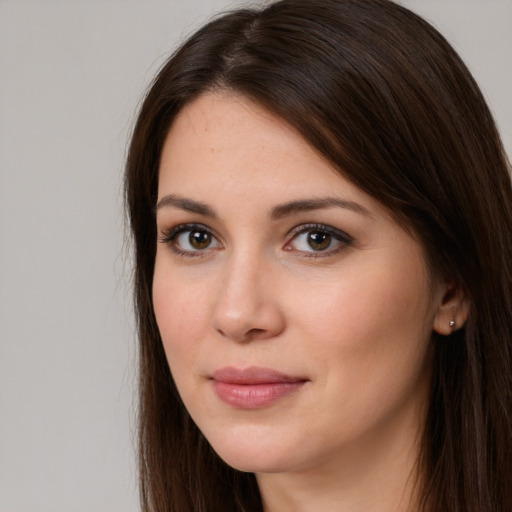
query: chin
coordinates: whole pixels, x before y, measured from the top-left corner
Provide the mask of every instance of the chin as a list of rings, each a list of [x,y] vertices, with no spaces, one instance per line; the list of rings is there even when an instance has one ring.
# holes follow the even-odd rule
[[[264,439],[259,439],[260,436],[247,432],[244,434],[225,436],[221,439],[207,438],[217,455],[227,464],[235,469],[243,472],[262,473],[276,473],[288,470],[293,457],[286,446],[269,436]]]
[[[259,473],[280,473],[288,470],[289,463],[287,464],[280,460],[276,460],[276,458],[270,454],[252,453],[235,453],[232,451],[226,454],[216,452],[226,464],[235,469],[242,472]]]

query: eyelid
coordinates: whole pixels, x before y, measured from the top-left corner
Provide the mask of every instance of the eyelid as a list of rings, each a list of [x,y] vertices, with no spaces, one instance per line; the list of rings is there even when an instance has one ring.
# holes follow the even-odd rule
[[[216,233],[212,229],[205,225],[200,223],[183,223],[172,227],[159,230],[158,242],[168,245],[172,251],[179,255],[194,257],[206,256],[207,253],[212,250],[218,250],[220,247],[207,247],[201,250],[188,250],[180,248],[175,242],[179,235],[185,232],[197,230],[198,231],[204,231],[210,234],[214,240],[216,240],[222,249],[222,243]]]
[[[345,232],[332,226],[320,223],[306,223],[295,227],[288,232],[287,237],[287,241],[284,247],[284,251],[295,251],[302,254],[304,257],[311,258],[327,257],[335,254],[348,246],[353,245],[354,239]],[[223,248],[223,244],[218,235],[209,227],[201,223],[182,223],[169,228],[159,230],[158,242],[168,245],[172,251],[179,255],[194,257],[204,257],[213,250],[218,250]],[[294,240],[300,235],[314,230],[326,233],[338,242],[334,248],[329,248],[325,250],[316,250],[307,251],[291,247]],[[189,250],[182,248],[175,242],[179,235],[193,230],[204,231],[210,234],[213,239],[217,242],[218,246],[211,247],[209,246],[203,249]]]
[[[288,236],[292,237],[305,232],[314,230],[323,231],[340,239],[344,240],[348,242],[353,241],[352,237],[342,230],[326,224],[318,223],[306,223],[295,227],[289,231]]]
[[[302,224],[292,229],[288,234],[288,241],[285,245],[285,250],[290,250],[292,249],[287,249],[293,241],[295,239],[300,235],[312,231],[317,231],[324,232],[332,237],[340,243],[332,249],[328,249],[324,251],[305,251],[297,250],[305,255],[305,257],[315,258],[332,255],[345,248],[353,244],[354,238],[349,235],[345,232],[339,229],[329,225],[318,223],[308,223],[306,224]]]

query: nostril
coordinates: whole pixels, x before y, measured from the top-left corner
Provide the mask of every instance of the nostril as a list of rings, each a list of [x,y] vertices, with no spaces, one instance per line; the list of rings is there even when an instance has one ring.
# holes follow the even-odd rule
[[[233,333],[229,334],[225,331],[221,329],[217,329],[217,331],[221,336],[226,337],[241,342],[245,342],[253,340],[262,339],[269,337],[269,334],[267,330],[259,328],[253,328],[245,332],[237,334],[238,333]]]
[[[239,341],[245,342],[253,340],[257,340],[266,339],[272,337],[272,332],[265,329],[259,328],[252,328],[245,333]]]
[[[254,329],[250,329],[246,334],[246,337],[253,336],[257,336],[265,333],[266,332],[264,329],[256,328],[252,328]]]

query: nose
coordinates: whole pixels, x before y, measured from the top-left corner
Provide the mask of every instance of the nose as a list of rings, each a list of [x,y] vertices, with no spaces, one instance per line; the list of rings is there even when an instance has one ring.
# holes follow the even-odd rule
[[[212,319],[214,329],[222,336],[237,342],[248,342],[254,340],[261,340],[270,339],[279,335],[285,329],[285,318],[279,302],[279,291],[276,285],[276,273],[272,271],[271,265],[266,264],[261,257],[233,257],[225,268],[213,312]]]

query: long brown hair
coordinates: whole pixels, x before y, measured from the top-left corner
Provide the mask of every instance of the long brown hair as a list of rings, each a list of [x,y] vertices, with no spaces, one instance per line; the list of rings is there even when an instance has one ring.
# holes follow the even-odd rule
[[[179,397],[168,366],[154,317],[151,294],[156,245],[155,207],[161,149],[173,119],[183,106],[205,91],[225,88],[246,96],[282,117],[338,168],[341,174],[386,206],[400,223],[420,239],[433,272],[451,278],[464,289],[472,305],[467,325],[448,338],[432,335],[435,355],[432,391],[421,456],[423,510],[438,512],[501,512],[512,509],[512,198],[509,165],[491,115],[479,89],[462,61],[441,35],[420,17],[387,0],[283,0],[260,10],[243,9],[218,17],[189,38],[162,68],[145,97],[133,134],[126,167],[126,198],[135,245],[135,301],[140,343],[139,459],[142,508],[147,512],[262,511],[262,506],[254,476],[233,470],[220,460],[193,423]]]

